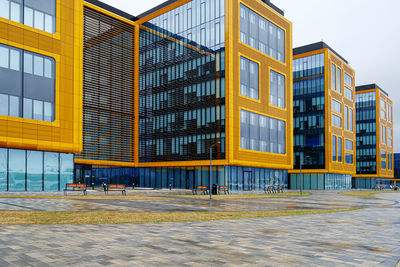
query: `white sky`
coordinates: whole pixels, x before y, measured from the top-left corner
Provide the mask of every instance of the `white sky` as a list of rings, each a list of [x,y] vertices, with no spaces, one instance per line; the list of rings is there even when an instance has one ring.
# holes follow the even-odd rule
[[[293,22],[293,36],[294,47],[300,46],[323,40],[337,52],[345,58],[356,71],[356,85],[375,83],[387,92],[394,102],[394,134],[395,152],[400,152],[400,142],[396,142],[400,135],[400,24],[399,14],[400,6],[400,0],[275,0],[270,1],[280,8],[285,10],[285,16]],[[138,15],[165,1],[162,0],[101,0],[104,2],[133,15]]]

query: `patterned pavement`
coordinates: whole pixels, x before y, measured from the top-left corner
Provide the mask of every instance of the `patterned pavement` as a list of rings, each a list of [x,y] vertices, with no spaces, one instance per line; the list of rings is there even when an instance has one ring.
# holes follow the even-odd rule
[[[208,208],[205,201],[183,200],[172,198],[153,203],[152,209],[148,201],[123,202],[120,206],[138,205],[137,209],[169,211],[180,204],[184,209],[196,207],[206,210],[221,210],[247,207],[257,202],[257,211],[263,206],[267,209],[272,209],[277,203],[283,207],[292,208],[313,206],[325,208],[365,206],[365,209],[341,213],[314,215],[222,221],[149,224],[27,226],[8,226],[0,227],[0,266],[102,266],[106,265],[135,266],[315,266],[396,266],[400,258],[400,194],[379,194],[380,200],[343,196],[335,192],[316,192],[311,196],[300,198],[257,200],[226,203],[218,203]],[[107,209],[118,206],[118,201],[99,204],[97,199],[95,204]],[[57,200],[52,200],[48,204],[57,204]],[[67,209],[71,203],[63,203],[60,207],[64,204]]]

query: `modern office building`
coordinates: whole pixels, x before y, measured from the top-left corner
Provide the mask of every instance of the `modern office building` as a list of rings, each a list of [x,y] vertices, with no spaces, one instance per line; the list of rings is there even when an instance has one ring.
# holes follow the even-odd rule
[[[373,188],[377,185],[384,184],[389,185],[391,180],[394,176],[393,151],[393,102],[385,91],[375,84],[371,84],[356,87],[356,122],[357,144],[357,174],[353,176],[353,188]]]
[[[322,190],[345,189],[351,188],[351,176],[356,173],[355,156],[355,92],[354,81],[355,73],[346,60],[325,43],[319,42],[294,49],[293,77],[294,103],[294,170],[290,172],[290,189],[317,189]]]
[[[0,0],[0,191],[42,191],[63,189],[66,183],[73,181],[74,153],[79,153],[82,148],[82,109],[81,96],[82,70],[81,66],[82,46],[82,7],[80,1],[41,0]]]
[[[209,156],[212,149],[212,183],[230,186],[230,190],[261,190],[269,184],[287,184],[287,171],[293,167],[292,95],[292,26],[281,10],[268,1],[248,0],[170,0],[139,16],[135,17],[96,0],[48,0],[34,1],[0,0],[0,190],[17,191],[62,190],[67,182],[77,181],[89,184],[114,183],[134,184],[144,187],[192,188],[198,185],[209,185]]]

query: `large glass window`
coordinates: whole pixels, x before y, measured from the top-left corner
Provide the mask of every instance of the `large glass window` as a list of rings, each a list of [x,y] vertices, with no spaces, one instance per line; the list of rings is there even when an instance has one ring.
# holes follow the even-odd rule
[[[42,191],[43,187],[43,152],[39,151],[27,151],[27,190],[30,191]]]
[[[345,107],[345,111],[344,115],[345,123],[345,130],[349,130],[349,124],[348,119],[349,113],[349,109],[346,105]]]
[[[353,154],[347,153],[345,155],[345,163],[349,164],[353,164],[354,162],[354,158]]]
[[[337,161],[337,138],[336,136],[332,136],[332,161]]]
[[[241,95],[254,99],[258,100],[259,98],[259,66],[257,63],[243,57],[241,57],[240,60],[240,70],[241,68],[240,77],[240,91]]]
[[[338,162],[342,162],[342,138],[340,137],[338,137]]]
[[[349,131],[352,132],[353,132],[353,126],[354,128],[353,123],[353,109],[349,108]]]
[[[345,149],[348,150],[353,151],[354,147],[353,149],[353,141],[347,140],[345,140]]]
[[[60,154],[60,190],[64,190],[67,183],[71,183],[73,182],[73,178],[74,164],[73,154]]]
[[[9,191],[25,191],[25,185],[26,163],[26,151],[22,150],[13,149],[9,149],[9,170],[8,168],[9,176]]]
[[[337,101],[332,99],[332,110],[340,114],[342,113],[341,108],[341,103],[340,103]]]
[[[342,90],[342,82],[341,78],[342,76],[342,72],[340,68],[337,68],[337,87],[339,94]]]
[[[335,64],[332,64],[331,67],[331,86],[332,90],[336,90],[336,68]]]
[[[48,152],[44,152],[44,191],[55,191],[59,190],[59,153]]]
[[[8,150],[4,148],[0,148],[0,191],[4,191],[7,190],[7,177],[8,167],[7,169],[8,161]]]
[[[352,100],[353,98],[353,92],[349,87],[345,86],[345,97],[347,97],[347,98]]]
[[[340,128],[342,127],[342,121],[341,117],[340,117],[336,115],[332,114],[332,125]]]
[[[0,0],[0,17],[2,17],[37,29],[51,33],[55,33],[56,29],[56,0]]]
[[[285,32],[280,28],[268,20],[259,15],[245,6],[241,4],[240,9],[240,41],[258,50],[263,53],[268,55],[282,62],[285,62]]]
[[[242,110],[241,111],[241,130],[241,148],[243,149],[280,154],[286,154],[286,126],[284,121],[279,120],[258,114]]]
[[[285,105],[285,76],[276,72],[272,70],[270,72],[270,104],[277,107],[283,108],[287,107]]]
[[[38,54],[26,51],[9,46],[0,44],[0,115],[19,117],[30,119],[49,121],[54,121],[55,117],[55,62],[52,58]],[[22,60],[24,60],[24,67],[22,71]]]
[[[344,80],[345,84],[346,84],[352,87],[353,85],[353,78],[348,74],[344,72]]]

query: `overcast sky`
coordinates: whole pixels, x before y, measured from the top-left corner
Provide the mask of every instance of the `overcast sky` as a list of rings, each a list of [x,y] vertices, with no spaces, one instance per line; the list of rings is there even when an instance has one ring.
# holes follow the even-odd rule
[[[377,84],[388,93],[394,102],[394,118],[395,152],[400,152],[400,144],[397,140],[400,136],[400,89],[400,18],[399,14],[400,6],[400,0],[300,0],[272,0],[273,3],[285,11],[285,16],[293,22],[294,47],[300,46],[323,40],[337,52],[345,58],[356,71],[356,85],[361,85],[373,83]],[[132,15],[138,15],[163,2],[163,0],[101,0]]]

